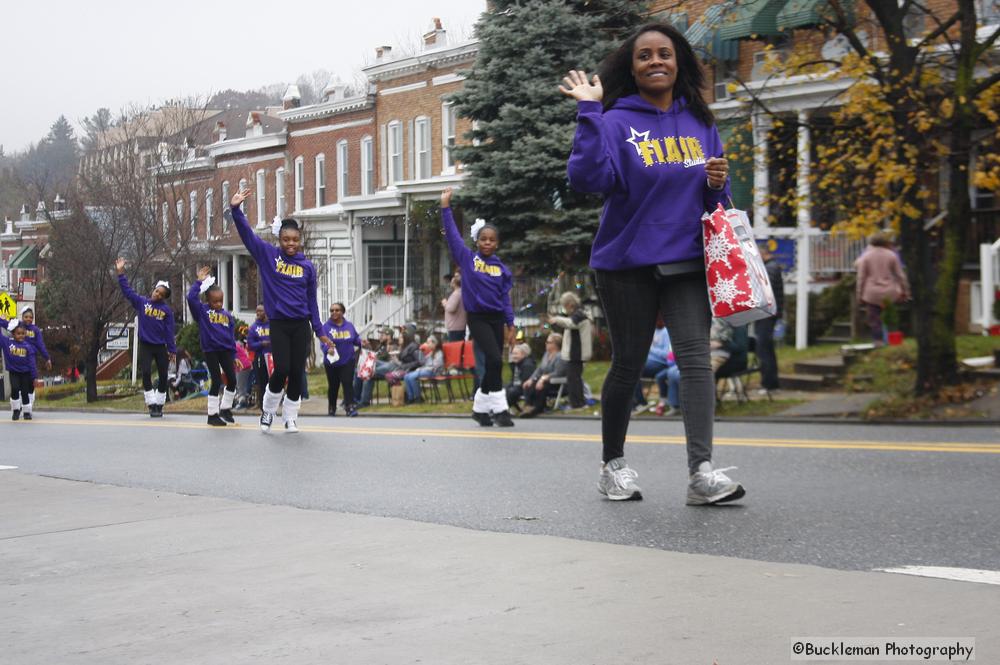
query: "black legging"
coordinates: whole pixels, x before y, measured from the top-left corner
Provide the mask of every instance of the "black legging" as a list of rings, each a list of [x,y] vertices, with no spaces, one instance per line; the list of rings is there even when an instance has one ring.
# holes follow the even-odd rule
[[[279,393],[284,388],[287,379],[286,398],[292,401],[299,401],[302,391],[302,380],[311,342],[312,331],[308,319],[271,319],[270,330],[271,351],[274,368],[267,386],[271,393]]]
[[[255,390],[258,408],[263,409],[263,397],[265,388],[269,380],[265,355],[266,352],[262,351],[256,354],[253,362],[255,375]]]
[[[34,390],[34,378],[30,372],[19,372],[9,371],[10,382],[11,386],[11,400],[20,399],[23,406],[30,403],[30,396]],[[0,375],[0,382],[2,382],[2,375]]]
[[[344,401],[346,408],[350,409],[354,402],[353,387],[353,381],[356,363],[356,357],[351,360],[339,366],[334,366],[324,363],[328,384],[328,406],[331,411],[335,410],[340,387],[343,386],[344,397]]]
[[[139,345],[139,362],[144,390],[149,391],[153,389],[151,367],[154,359],[156,363],[158,376],[157,391],[163,393],[167,393],[168,379],[168,352],[165,344],[150,344],[140,340]]]
[[[211,379],[211,384],[209,394],[212,396],[218,396],[222,389],[222,383],[221,376],[223,372],[226,378],[226,385],[231,391],[235,391],[236,385],[236,375],[234,365],[234,351],[206,351],[204,355],[207,367],[209,371]]]
[[[502,354],[505,318],[502,312],[468,312],[467,316],[468,326],[474,343],[485,354],[485,374],[480,385],[480,389],[484,394],[502,390]]]

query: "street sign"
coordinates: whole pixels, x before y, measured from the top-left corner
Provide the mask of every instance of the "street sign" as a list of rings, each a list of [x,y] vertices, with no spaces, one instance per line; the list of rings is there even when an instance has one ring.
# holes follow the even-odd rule
[[[127,350],[129,347],[129,332],[127,328],[121,327],[109,327],[107,333],[107,341],[104,347],[109,350]]]
[[[0,292],[0,316],[8,321],[16,318],[17,310],[16,302],[14,300],[7,292]]]

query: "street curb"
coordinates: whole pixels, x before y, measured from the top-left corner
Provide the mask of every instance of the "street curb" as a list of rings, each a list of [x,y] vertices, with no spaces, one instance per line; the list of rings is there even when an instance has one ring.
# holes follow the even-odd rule
[[[899,425],[929,427],[955,426],[960,427],[1000,427],[1000,420],[959,419],[955,420],[919,420],[879,419],[866,421],[856,417],[835,418],[763,416],[755,417],[731,418],[716,415],[715,422],[723,423],[819,424],[893,426]],[[435,414],[419,413],[411,414],[389,413],[365,413],[364,417],[391,419],[452,419],[466,417],[458,414]],[[45,412],[94,414],[92,413],[127,415],[144,413],[137,411],[127,411],[112,409],[74,409],[46,408],[38,409],[36,403],[36,409]],[[586,415],[540,415],[535,419],[546,420],[601,421],[600,416]],[[634,419],[631,422],[683,422],[678,417],[664,418],[654,419],[650,418]],[[203,411],[171,411],[164,415],[204,415]],[[309,414],[299,413],[302,418],[328,418],[327,414]],[[236,415],[257,415],[241,412],[236,412]],[[351,420],[345,416],[337,416],[342,420]]]

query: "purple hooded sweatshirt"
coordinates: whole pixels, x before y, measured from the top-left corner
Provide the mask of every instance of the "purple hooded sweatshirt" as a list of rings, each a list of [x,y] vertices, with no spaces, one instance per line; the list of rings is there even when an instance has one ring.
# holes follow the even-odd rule
[[[507,325],[514,325],[514,316],[510,296],[513,285],[513,279],[510,271],[495,254],[485,259],[467,247],[457,227],[450,207],[441,209],[442,224],[453,260],[459,266],[463,282],[462,293],[463,306],[467,312],[481,313],[502,312]]]
[[[234,320],[230,312],[224,309],[214,310],[200,298],[201,280],[197,280],[192,285],[187,295],[187,302],[193,318],[198,327],[201,348],[203,352],[228,352],[235,353],[236,349]]]
[[[300,252],[290,258],[277,247],[257,237],[239,206],[229,209],[241,239],[257,264],[263,291],[263,302],[268,319],[287,320],[309,320],[316,335],[321,335],[322,322],[319,316],[317,296],[317,275],[313,264]]]
[[[33,343],[26,338],[23,342],[17,342],[11,337],[7,337],[4,333],[0,333],[0,347],[6,368],[11,372],[25,373],[35,377],[36,355],[36,349]],[[0,326],[5,332],[9,321],[4,319],[0,318]]]
[[[714,210],[718,203],[729,204],[729,182],[720,191],[708,187],[704,163],[710,158],[723,156],[723,146],[716,127],[703,125],[691,112],[685,99],[679,96],[665,113],[636,94],[618,99],[606,113],[600,102],[578,101],[578,123],[568,167],[570,185],[578,191],[604,194],[605,202],[599,228],[593,243],[590,266],[599,270],[623,270],[651,265],[689,261],[704,257],[700,217],[704,212]]]

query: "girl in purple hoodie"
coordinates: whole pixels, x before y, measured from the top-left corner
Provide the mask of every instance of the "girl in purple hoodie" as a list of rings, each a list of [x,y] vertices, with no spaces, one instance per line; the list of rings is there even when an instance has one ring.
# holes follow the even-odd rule
[[[200,343],[211,378],[211,384],[207,400],[207,424],[214,426],[224,426],[235,421],[232,410],[236,392],[236,374],[234,364],[236,349],[234,317],[224,307],[224,294],[211,275],[211,269],[206,266],[198,269],[197,278],[187,293],[187,301],[192,317],[198,328]],[[224,373],[226,384],[223,391],[222,378]],[[201,301],[201,294],[205,294],[205,301]]]
[[[690,45],[681,33],[667,24],[650,24],[641,28],[603,61],[599,74],[588,80],[584,71],[570,71],[559,90],[578,102],[578,125],[568,166],[569,181],[576,191],[602,194],[604,206],[590,261],[609,328],[614,357],[602,393],[603,462],[598,489],[610,500],[642,499],[635,472],[625,462],[624,449],[633,392],[642,370],[660,312],[669,328],[681,377],[680,397],[686,434],[689,472],[687,504],[708,504],[736,500],[744,495],[743,487],[712,466],[712,435],[716,390],[709,357],[710,313],[701,240],[701,216],[721,202],[728,202],[728,167],[714,118],[702,95],[706,79]]]

